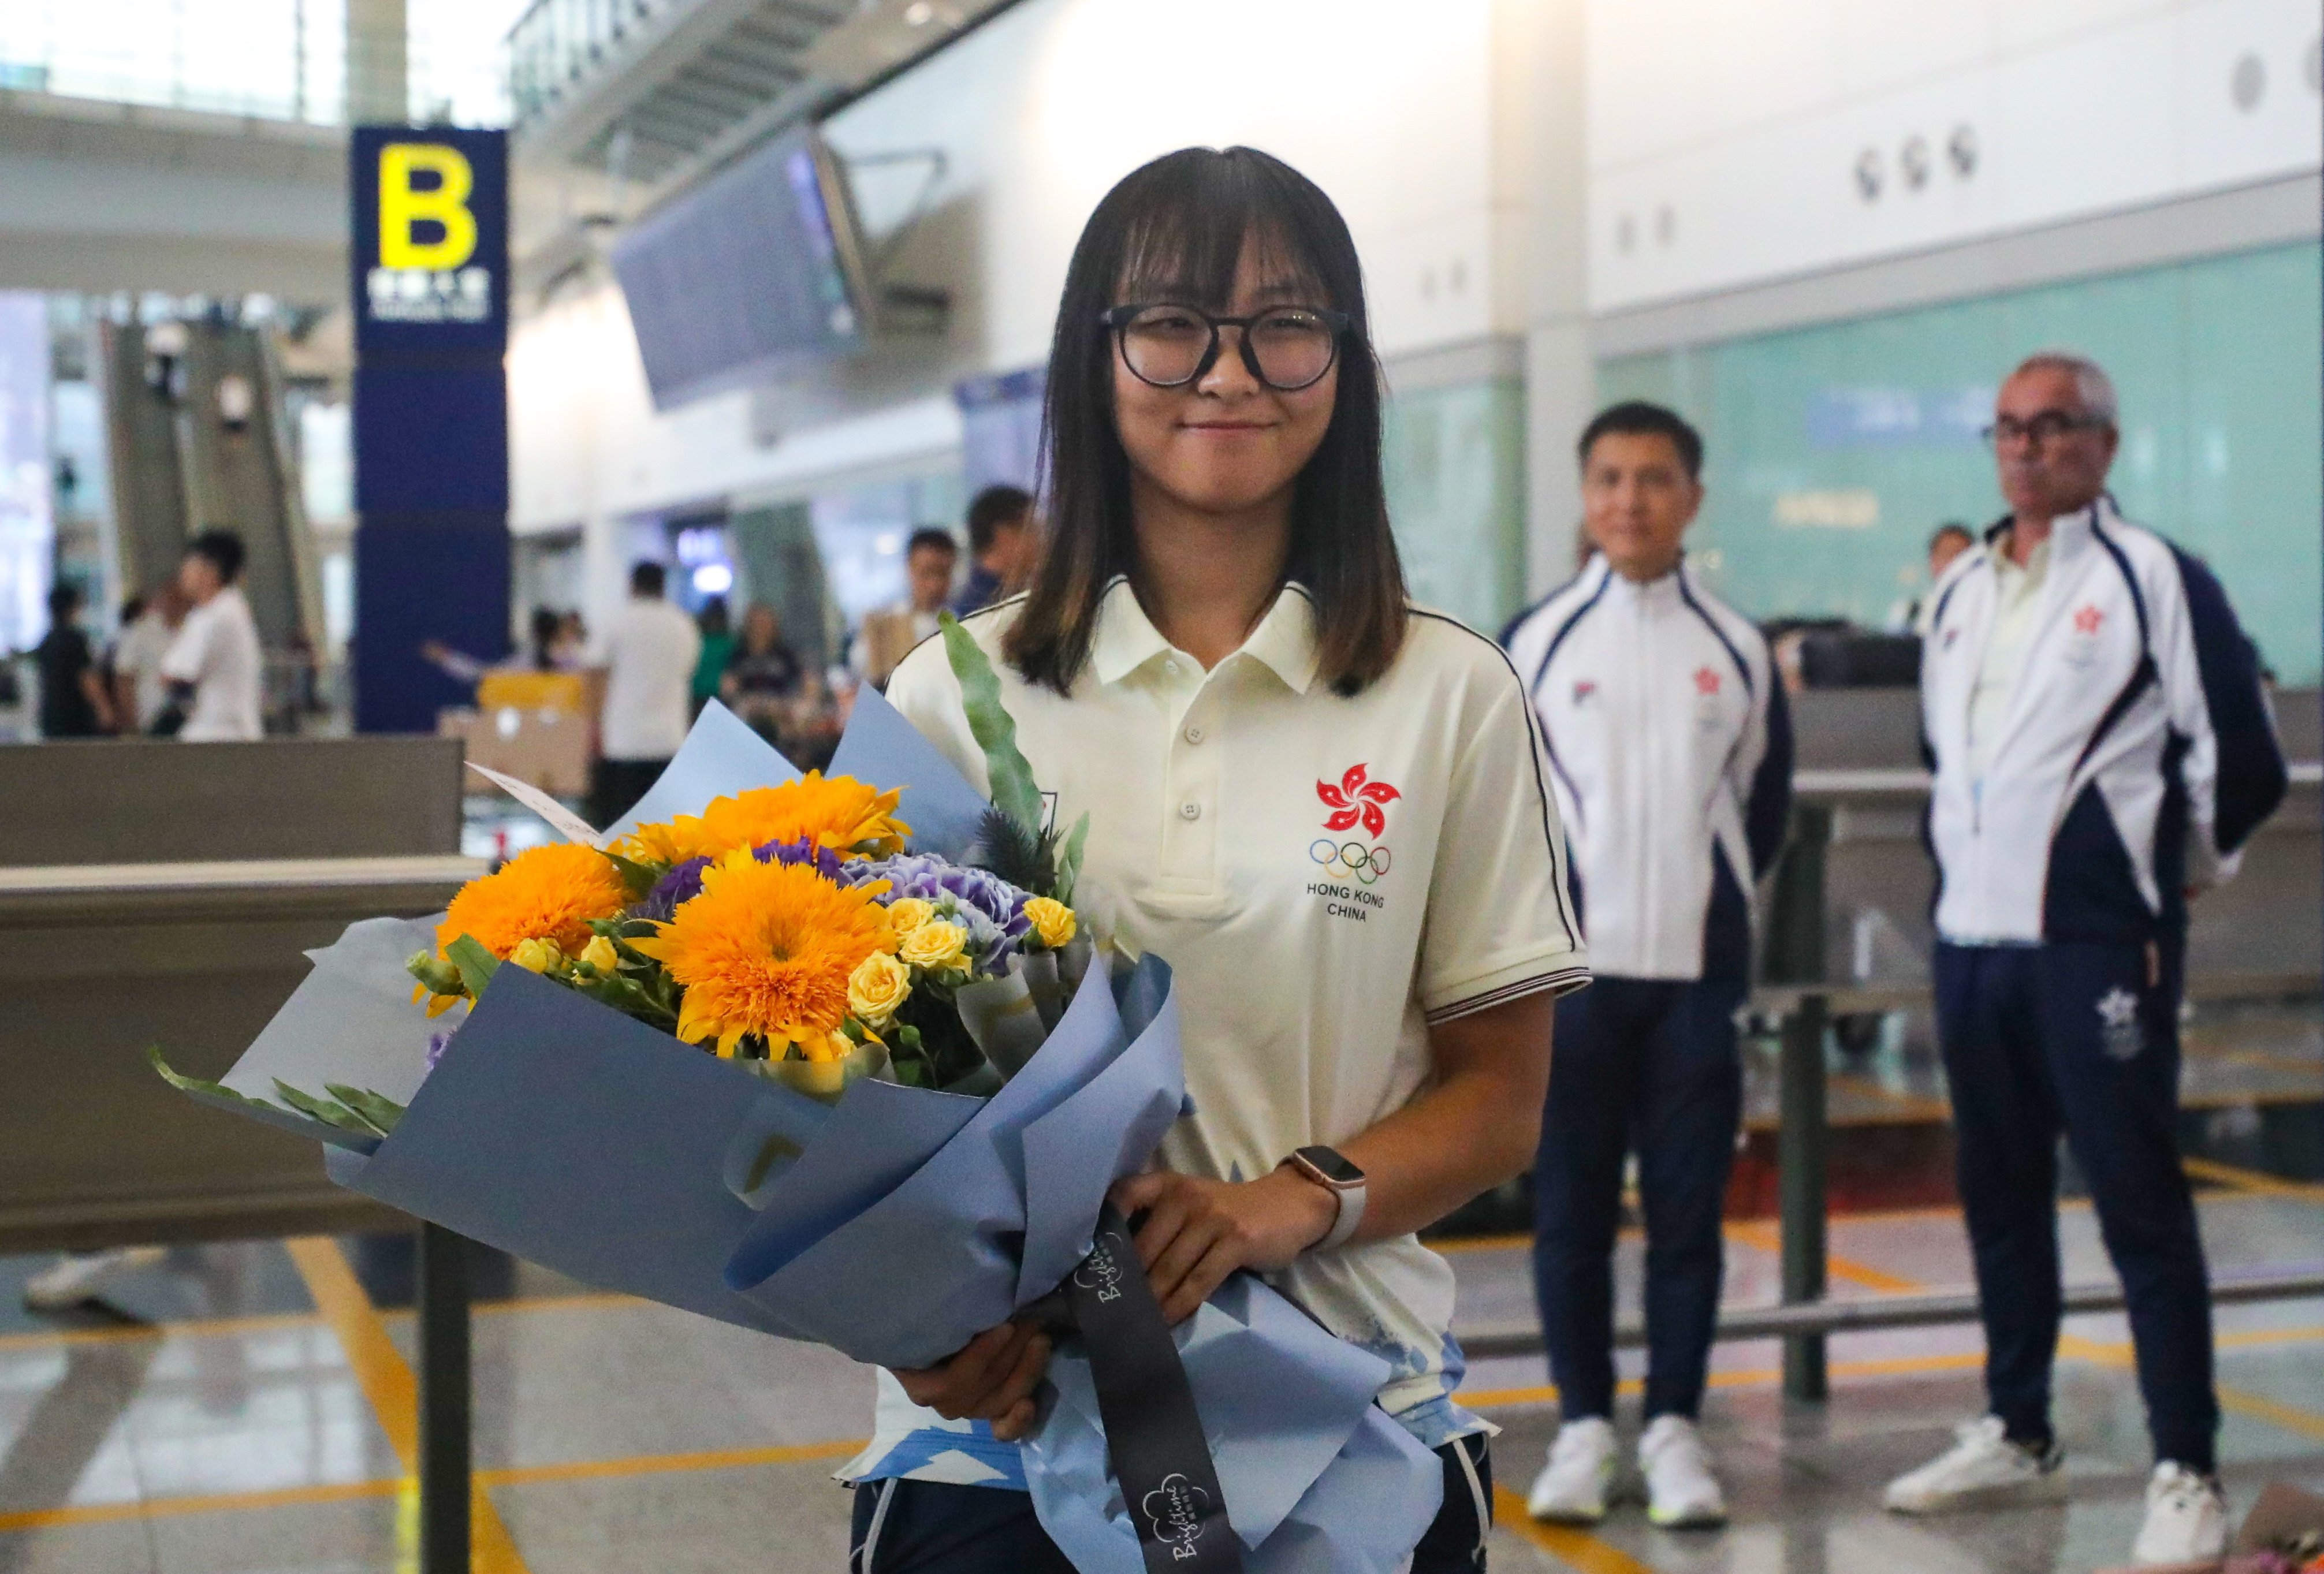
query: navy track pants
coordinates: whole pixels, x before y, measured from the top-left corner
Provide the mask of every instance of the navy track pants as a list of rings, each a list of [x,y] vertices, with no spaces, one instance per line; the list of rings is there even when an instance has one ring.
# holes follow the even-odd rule
[[[2125,1289],[2139,1381],[2156,1457],[2209,1474],[2218,1424],[2207,1267],[2177,1139],[2181,958],[2176,946],[2057,942],[2028,946],[1937,946],[1933,976],[1939,1029],[1956,1125],[1958,1185],[1973,1249],[1986,1339],[1987,1402],[2015,1440],[2038,1442],[2050,1437],[2051,1376],[2061,1324],[2061,1275],[2056,1220],[2056,1139],[2062,1129],[2089,1188],[2105,1244]]]
[[[1618,1228],[1624,1156],[1636,1147],[1646,1237],[1645,1307],[1650,1351],[1645,1414],[1695,1417],[1702,1404],[1723,1275],[1722,1206],[1741,1116],[1741,1073],[1734,1016],[1745,995],[1739,980],[1679,981],[1602,977],[1558,1000],[1550,1083],[1535,1175],[1535,1291],[1564,1420],[1610,1416],[1614,1395],[1612,1256]]]

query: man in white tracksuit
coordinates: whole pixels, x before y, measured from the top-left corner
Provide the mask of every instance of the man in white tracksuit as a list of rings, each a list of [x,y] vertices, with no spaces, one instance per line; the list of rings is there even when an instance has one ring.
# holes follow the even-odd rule
[[[2025,361],[2000,389],[1991,436],[2009,512],[1934,587],[1923,663],[1923,728],[1934,773],[1929,836],[1937,864],[1935,1003],[1955,1121],[1959,1188],[1973,1249],[1986,1339],[1988,1415],[1961,1429],[1956,1447],[1887,1487],[1887,1506],[1905,1514],[2048,1496],[2061,1487],[2048,1404],[2061,1307],[2055,1213],[2057,1137],[2063,1130],[2088,1183],[2107,1248],[2125,1287],[2138,1377],[2157,1460],[2133,1559],[2144,1564],[2217,1556],[2226,1540],[2225,1507],[2215,1476],[2216,1406],[2207,1270],[2176,1138],[2181,999],[2187,896],[2231,873],[2243,843],[2281,799],[2287,778],[2250,644],[2209,568],[2118,513],[2104,485],[2116,444],[2115,391],[2097,364],[2050,353]]]
[[[1779,849],[1789,811],[1792,742],[1782,688],[1760,631],[1708,593],[1683,562],[1680,540],[1701,503],[1702,439],[1679,416],[1650,404],[1611,407],[1590,423],[1580,444],[1585,528],[1596,550],[1574,581],[1517,619],[1503,637],[1542,721],[1596,982],[1562,1001],[1536,1177],[1536,1290],[1564,1422],[1528,1502],[1536,1518],[1589,1522],[1603,1516],[1615,1465],[1612,1264],[1626,1152],[1636,1147],[1647,1236],[1646,1303],[1651,1363],[1638,1453],[1653,1522],[1666,1526],[1715,1524],[1725,1518],[1724,1496],[1695,1428],[1722,1281],[1721,1206],[1741,1115],[1741,1074],[1734,1017],[1748,990],[1752,889]]]

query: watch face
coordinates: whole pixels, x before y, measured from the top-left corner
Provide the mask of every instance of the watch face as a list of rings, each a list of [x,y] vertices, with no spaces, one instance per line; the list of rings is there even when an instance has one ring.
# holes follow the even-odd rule
[[[1335,1185],[1352,1185],[1363,1182],[1365,1178],[1362,1171],[1333,1149],[1322,1146],[1310,1146],[1298,1150],[1299,1156],[1312,1165]]]

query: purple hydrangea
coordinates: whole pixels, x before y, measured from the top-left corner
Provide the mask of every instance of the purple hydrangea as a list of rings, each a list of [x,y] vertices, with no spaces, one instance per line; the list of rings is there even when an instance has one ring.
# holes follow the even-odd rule
[[[667,923],[678,907],[700,893],[703,873],[713,861],[706,857],[696,857],[670,867],[643,899],[632,907],[629,917]],[[805,838],[792,842],[764,843],[753,851],[758,861],[810,865],[825,878],[839,882],[844,861],[838,854]]]
[[[643,898],[630,908],[629,917],[665,923],[672,917],[677,907],[700,893],[703,873],[712,861],[706,857],[698,857],[678,863],[667,871]]]
[[[997,972],[1019,951],[1033,925],[1023,910],[1029,895],[984,870],[955,864],[934,855],[909,853],[846,863],[837,877],[840,883],[853,886],[878,879],[889,879],[892,888],[884,901],[913,897],[939,905],[965,923],[983,971]]]

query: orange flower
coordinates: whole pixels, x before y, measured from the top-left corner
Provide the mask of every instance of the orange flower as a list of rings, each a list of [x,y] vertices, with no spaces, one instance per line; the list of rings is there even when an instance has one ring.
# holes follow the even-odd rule
[[[681,815],[668,823],[642,825],[617,843],[613,851],[636,861],[666,866],[700,856],[721,858],[736,849],[806,840],[844,855],[883,856],[902,851],[909,827],[895,818],[899,792],[880,792],[855,778],[811,773],[790,782],[714,799],[699,816]]]
[[[575,843],[554,843],[529,849],[491,874],[467,883],[455,897],[437,932],[438,953],[464,934],[473,936],[497,958],[506,960],[520,943],[529,940],[550,940],[566,954],[579,954],[594,937],[588,921],[619,915],[630,898],[615,866],[597,850]]]
[[[858,888],[839,888],[807,866],[759,862],[747,849],[737,849],[705,871],[701,894],[683,904],[653,938],[630,942],[634,949],[659,962],[684,990],[677,1036],[689,1043],[715,1042],[718,1054],[731,1057],[745,1036],[761,1037],[777,1055],[791,1042],[820,1043],[849,1013],[849,978],[866,956],[886,948],[890,936],[884,912],[872,897],[886,888],[884,881]]]

